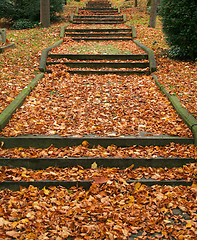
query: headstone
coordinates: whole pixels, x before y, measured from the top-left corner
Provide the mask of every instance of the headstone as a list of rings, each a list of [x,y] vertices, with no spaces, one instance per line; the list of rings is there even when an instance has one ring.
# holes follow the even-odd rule
[[[0,29],[0,42],[6,43],[6,29]]]

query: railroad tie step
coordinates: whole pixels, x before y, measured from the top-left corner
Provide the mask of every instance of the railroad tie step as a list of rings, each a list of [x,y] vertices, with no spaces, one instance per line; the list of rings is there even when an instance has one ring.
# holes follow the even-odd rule
[[[138,168],[142,166],[148,168],[148,167],[157,168],[175,168],[182,167],[187,164],[196,163],[196,160],[193,158],[189,158],[173,157],[169,158],[165,157],[148,158],[119,157],[79,157],[69,157],[67,158],[0,158],[0,166],[8,166],[14,168],[18,168],[22,167],[31,169],[36,170],[45,169],[52,166],[62,168],[69,168],[77,166],[80,166],[86,169],[91,168],[92,164],[96,163],[98,168],[102,167],[107,168],[118,168],[121,170],[128,168],[133,165],[132,169]]]
[[[85,22],[89,23],[100,22],[122,22],[123,20],[123,18],[116,19],[111,17],[107,17],[109,18],[97,18],[91,19],[93,18],[89,19],[90,18],[85,19],[85,18],[83,19],[73,18],[73,22]]]
[[[26,187],[27,189],[30,185],[36,187],[40,189],[56,186],[56,187],[61,186],[66,188],[69,189],[72,187],[82,187],[86,190],[90,188],[94,181],[82,181],[84,180],[78,181],[66,181],[46,180],[42,180],[38,181],[6,181],[0,182],[0,190],[7,189],[9,189],[13,191],[19,191],[21,187]],[[163,180],[145,179],[147,180],[141,179],[134,179],[130,180],[126,180],[127,184],[131,184],[139,182],[141,184],[143,184],[149,186],[159,185],[180,186],[191,186],[193,183],[193,181],[179,180]]]
[[[76,24],[121,24],[124,22],[122,21],[74,21],[71,23]]]
[[[70,29],[66,28],[65,31],[65,33],[111,33],[122,32],[120,33],[124,32],[129,33],[131,32],[131,29],[127,28],[124,29],[122,28],[108,29],[110,28],[106,29],[95,29],[91,28],[85,29]]]
[[[73,62],[64,62],[58,61],[56,62],[47,62],[47,65],[50,65],[63,64],[71,68],[104,68],[102,67],[109,68],[117,68],[115,69],[124,68],[145,68],[149,67],[149,62],[77,62],[79,61]]]
[[[87,20],[91,19],[89,20],[94,19],[92,20],[99,19],[110,19],[108,18],[115,19],[122,19],[123,16],[121,15],[111,15],[113,16],[107,15],[92,15],[94,16],[88,15],[76,15],[72,18],[77,19],[87,19]]]
[[[142,55],[134,54],[127,55],[123,54],[49,54],[48,57],[52,59],[60,59],[62,58],[76,60],[148,60],[148,55],[146,54]]]
[[[150,70],[142,71],[143,70],[136,71],[138,70],[67,70],[67,72],[71,74],[88,75],[93,75],[91,74],[98,75],[114,74],[119,75],[133,75],[135,74],[140,75],[144,74],[142,75],[150,75]],[[49,69],[49,73],[51,72]]]
[[[2,167],[17,168],[23,168],[31,169],[34,171],[40,170],[44,170],[48,168],[59,168],[60,170],[64,168],[70,168],[78,166],[82,167],[84,171],[92,168],[93,164],[96,165],[96,168],[116,168],[121,171],[131,167],[132,166],[133,171],[141,167],[148,168],[169,168],[169,169],[182,167],[187,164],[192,164],[196,162],[194,158],[152,158],[148,159],[144,158],[134,158],[130,157],[124,158],[110,157],[106,158],[102,157],[94,158],[96,157],[70,157],[66,158],[11,158],[0,158],[0,164]],[[53,174],[53,178],[36,180],[32,179],[28,181],[26,180],[16,180],[18,181],[4,179],[4,181],[0,181],[0,189],[9,189],[13,191],[18,191],[22,185],[22,187],[28,187],[32,185],[41,189],[45,187],[58,186],[62,186],[68,188],[70,188],[74,186],[78,187],[82,187],[85,189],[89,189],[92,184],[97,181],[95,179],[91,180],[59,180],[58,177],[55,180]],[[184,179],[175,179],[177,178],[167,180],[163,179],[158,180],[150,177],[146,178],[142,177],[140,179],[136,178],[129,178],[124,180],[129,184],[137,183],[143,184],[149,186],[157,185],[184,186],[190,186],[193,184],[193,180]],[[105,181],[98,184],[107,184],[107,176],[105,180]],[[19,172],[18,177],[23,172]],[[115,177],[114,181],[119,181]]]
[[[92,37],[94,38],[89,37],[85,38],[87,37],[73,37],[72,39],[76,41],[131,41],[132,39],[132,37],[102,37],[98,38]]]
[[[66,33],[66,36],[75,37],[75,38],[80,37],[103,37],[101,38],[106,37],[130,37],[131,40],[132,34],[131,32],[125,33],[127,32],[118,33],[118,32],[116,33]]]

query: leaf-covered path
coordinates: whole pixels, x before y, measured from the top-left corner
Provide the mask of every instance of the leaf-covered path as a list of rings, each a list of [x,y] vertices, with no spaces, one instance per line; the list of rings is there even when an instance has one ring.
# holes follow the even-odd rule
[[[1,142],[0,155],[0,184],[18,191],[0,190],[0,238],[5,239],[107,239],[196,239],[196,211],[197,207],[196,190],[196,164],[197,148],[192,144],[181,144],[178,139],[186,139],[192,143],[193,135],[189,128],[178,115],[168,100],[161,92],[150,75],[131,75],[127,76],[114,74],[100,75],[74,75],[67,72],[72,69],[63,62],[69,60],[62,58],[58,64],[47,66],[47,72],[13,116],[1,133],[2,139],[19,137],[24,135],[36,137],[42,135],[56,140],[60,136],[69,138],[72,144],[59,147],[52,145],[47,148],[21,147],[6,147],[9,141]],[[115,15],[126,13],[128,21],[136,26],[138,40],[154,50],[157,62],[157,75],[159,80],[171,94],[177,95],[181,102],[194,117],[196,117],[195,64],[170,60],[164,53],[165,47],[159,25],[154,31],[146,27],[140,21],[147,21],[146,12],[141,19],[144,0],[138,8],[125,8],[122,2],[122,13],[112,9],[107,9]],[[23,37],[16,48],[4,53],[1,57],[2,73],[0,106],[2,111],[31,80],[38,71],[39,59],[42,50],[59,39],[59,25],[49,29],[21,31]],[[51,50],[51,54],[124,55],[143,55],[144,51],[131,41],[74,41],[70,35],[64,37],[62,45]],[[122,145],[127,137],[145,138],[146,146],[140,146],[135,143],[131,146],[100,145],[92,146],[88,141],[82,140],[84,136],[94,138],[103,137],[114,139],[120,137]],[[70,23],[69,29],[112,29],[125,28],[125,24],[82,24]],[[82,9],[75,20],[80,21],[80,15],[93,18],[96,12]],[[122,166],[103,167],[101,162],[106,160],[110,165],[109,161],[121,161]],[[175,136],[177,143],[172,142],[163,146],[158,141]],[[71,184],[76,181],[76,186],[69,189],[59,185],[58,181]],[[148,137],[157,137],[158,144],[150,146]],[[54,186],[40,189],[31,185],[38,182],[38,186],[54,184]],[[76,166],[75,162],[84,161],[89,167]],[[82,138],[81,145],[73,144],[74,138]],[[113,62],[120,63],[120,60],[102,60],[101,63]],[[84,183],[91,188],[76,187],[78,183]],[[41,32],[44,40],[41,45],[37,38]],[[19,32],[12,33],[12,39],[17,39]],[[143,167],[136,163],[141,160],[146,163]],[[49,167],[43,168],[42,163],[46,160]],[[163,179],[170,186],[162,186]],[[113,0],[114,8],[120,2]],[[57,59],[48,58],[47,61],[55,62]],[[25,183],[31,186],[18,188]],[[12,182],[17,183],[17,188],[13,187]],[[66,14],[70,15],[71,10],[67,9]],[[185,185],[180,187],[179,180]],[[90,69],[83,67],[81,71]],[[141,179],[146,185],[140,184]],[[128,161],[133,163],[128,167]],[[30,50],[26,53],[27,45]],[[72,167],[68,163],[72,161]]]

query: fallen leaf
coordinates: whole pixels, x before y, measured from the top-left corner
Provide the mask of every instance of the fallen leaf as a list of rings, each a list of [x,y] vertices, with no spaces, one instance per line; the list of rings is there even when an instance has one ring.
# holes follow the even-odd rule
[[[102,184],[107,182],[109,180],[104,177],[94,177],[94,182],[97,184]]]
[[[89,147],[90,144],[86,141],[83,141],[82,144],[83,147]]]
[[[50,194],[50,190],[49,190],[44,187],[43,190],[45,195],[49,195]]]
[[[16,238],[20,236],[20,233],[15,231],[8,231],[7,230],[6,235],[10,237]]]
[[[193,183],[191,186],[191,188],[197,189],[197,183]]]
[[[1,217],[0,220],[0,226],[6,225],[10,223],[10,222]]]
[[[97,169],[97,163],[95,161],[91,166],[92,169]]]
[[[138,181],[135,185],[135,190],[139,191],[138,190],[140,189],[141,185],[140,181],[139,183]]]

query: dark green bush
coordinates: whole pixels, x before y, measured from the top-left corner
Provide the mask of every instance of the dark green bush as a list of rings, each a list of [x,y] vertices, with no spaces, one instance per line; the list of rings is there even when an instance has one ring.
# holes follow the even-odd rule
[[[197,59],[197,49],[196,45],[197,41],[197,0],[161,0],[161,13],[163,24],[163,30],[166,36],[168,42],[171,48],[170,47],[169,55],[176,58],[183,59]]]
[[[20,23],[22,19],[27,19],[31,22],[38,21],[40,20],[40,0],[0,0],[0,18],[4,17],[12,20],[16,22],[18,19]],[[63,11],[64,4],[65,0],[50,0],[50,10],[51,20],[53,20],[57,18],[56,13],[59,13]],[[25,25],[25,21],[23,21],[24,23]]]
[[[1,18],[5,18],[9,19],[11,18],[10,15],[11,17],[14,13],[14,7],[12,3],[10,2],[12,1],[6,0],[0,0],[0,20]]]
[[[39,22],[32,21],[27,19],[20,19],[15,22],[14,23],[12,27],[12,29],[27,29],[37,27],[39,24]]]

